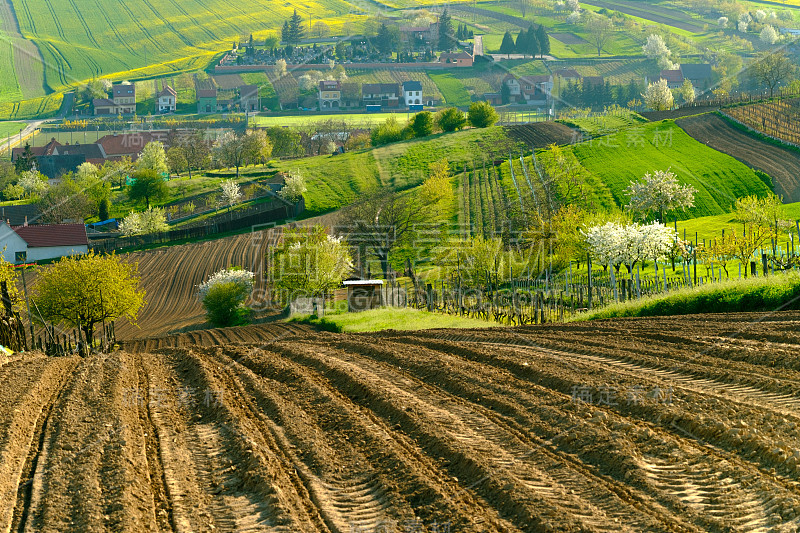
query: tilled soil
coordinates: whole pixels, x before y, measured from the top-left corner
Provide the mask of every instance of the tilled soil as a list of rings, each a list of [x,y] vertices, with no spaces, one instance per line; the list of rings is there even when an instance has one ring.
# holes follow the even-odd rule
[[[677,124],[695,139],[718,151],[728,154],[749,166],[767,173],[773,179],[775,192],[783,197],[784,202],[793,202],[800,201],[800,153],[758,139],[735,128],[716,114],[710,113],[677,120]]]
[[[336,334],[268,324],[239,329],[243,343],[236,343],[236,328],[199,336],[129,343],[119,352],[87,358],[48,358],[33,353],[0,366],[0,481],[2,531],[266,531],[283,532],[486,531],[797,531],[800,521],[800,312],[619,320],[516,328]]]

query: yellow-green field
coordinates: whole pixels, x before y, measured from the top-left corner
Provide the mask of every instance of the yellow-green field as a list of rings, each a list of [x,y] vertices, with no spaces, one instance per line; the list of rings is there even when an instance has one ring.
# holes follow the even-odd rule
[[[325,115],[315,114],[296,116],[263,116],[251,117],[251,122],[254,121],[256,125],[269,127],[274,126],[291,126],[296,127],[316,124],[330,120],[343,121],[354,127],[371,127],[381,123],[386,120],[389,116],[395,116],[399,124],[405,124],[413,113],[399,112],[395,113],[371,113],[335,114]]]
[[[176,60],[185,63],[192,60],[208,63],[210,56],[253,34],[256,38],[275,33],[295,8],[304,19],[324,20],[334,33],[342,31],[342,26],[358,24],[362,16],[359,9],[342,0],[297,0],[277,3],[266,0],[255,0],[243,3],[230,0],[167,0],[161,3],[150,0],[130,0],[123,2],[100,0],[88,3],[84,0],[10,0],[23,36],[38,46],[45,64],[45,83],[51,90],[59,90],[92,78],[109,76],[120,79],[187,70],[187,65],[176,65]],[[0,65],[0,80],[12,75],[13,63],[4,60]]]

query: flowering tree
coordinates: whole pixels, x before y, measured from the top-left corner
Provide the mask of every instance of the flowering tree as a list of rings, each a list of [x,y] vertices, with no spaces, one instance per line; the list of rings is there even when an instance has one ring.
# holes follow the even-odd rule
[[[696,96],[694,87],[689,79],[687,77],[682,85],[678,91],[679,95],[682,97],[685,102],[693,102]]]
[[[760,33],[760,40],[766,45],[773,45],[779,40],[780,36],[773,26],[769,25],[765,25]]]
[[[608,222],[602,225],[593,226],[587,229],[584,234],[590,254],[605,266],[613,266],[618,270],[621,265],[625,264],[628,270],[632,275],[633,268],[638,262],[650,259],[656,261],[666,256],[674,246],[677,239],[676,231],[657,222],[646,225],[641,225],[637,223],[627,224],[622,224],[614,222]]]
[[[281,300],[287,303],[297,296],[321,296],[339,286],[352,270],[352,259],[346,243],[343,239],[328,235],[322,226],[314,226],[310,228],[301,228],[284,231],[282,246],[275,252],[273,268],[275,287],[280,290]]]
[[[157,233],[163,232],[169,229],[163,209],[151,207],[142,212],[131,212],[119,225],[120,232],[126,237],[137,235]]]
[[[304,176],[295,170],[289,172],[288,176],[284,180],[284,187],[277,193],[280,197],[289,202],[294,203],[298,202],[307,190]]]
[[[722,16],[717,19],[717,24],[722,28],[726,28],[729,20],[728,17]]]
[[[657,61],[659,68],[666,70],[676,68],[676,65],[670,61],[671,52],[661,36],[656,34],[649,34],[646,43],[642,48],[643,52],[649,59],[653,59]]]
[[[254,274],[239,267],[234,267],[216,272],[198,287],[198,295],[202,302],[210,322],[214,325],[220,327],[238,325],[249,322],[251,311],[246,307],[245,302],[253,289]]]
[[[625,226],[615,222],[608,222],[602,225],[597,225],[589,227],[584,233],[586,242],[590,255],[605,267],[610,266],[615,267],[623,262],[625,254]]]
[[[227,179],[221,184],[222,196],[223,201],[228,205],[229,209],[241,199],[242,195],[239,185],[232,179]]]
[[[656,111],[663,111],[671,109],[674,103],[674,97],[668,86],[666,79],[661,79],[656,82],[650,83],[645,91],[642,95],[646,106]]]
[[[146,170],[151,170],[159,174],[163,174],[168,173],[167,157],[163,144],[157,141],[153,141],[145,145],[143,150],[136,162],[137,169],[141,171]]]
[[[35,170],[24,171],[17,184],[24,190],[24,194],[31,196],[37,196],[47,190],[48,184],[47,178],[37,171]]]
[[[641,182],[631,182],[626,191],[630,198],[630,202],[626,207],[632,211],[643,216],[653,213],[658,213],[658,220],[663,222],[665,212],[677,209],[685,209],[694,206],[694,196],[696,189],[689,185],[680,185],[674,173],[668,170],[664,171],[657,170],[652,173],[646,173]]]

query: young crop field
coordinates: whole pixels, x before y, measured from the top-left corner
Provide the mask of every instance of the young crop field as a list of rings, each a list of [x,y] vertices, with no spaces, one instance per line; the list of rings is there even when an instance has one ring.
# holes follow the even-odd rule
[[[0,143],[5,142],[8,137],[19,133],[26,125],[25,123],[13,122],[0,122]]]
[[[262,100],[262,106],[272,111],[279,111],[280,109],[279,103],[276,91],[265,72],[257,72],[253,73],[244,73],[240,75],[245,84],[254,85],[258,85],[259,89],[259,96]]]
[[[612,85],[625,85],[633,81],[640,83],[647,76],[652,76],[659,73],[657,66],[654,61],[645,59],[606,60],[598,59],[575,59],[550,63],[551,70],[556,71],[562,68],[572,68],[582,76],[601,76]]]
[[[445,104],[452,106],[469,106],[472,101],[471,94],[464,85],[460,79],[456,78],[451,72],[432,72],[428,75],[436,84],[438,89],[442,95]]]
[[[144,67],[151,68],[183,58],[205,57],[222,49],[230,47],[232,42],[252,33],[274,32],[296,7],[305,19],[312,12],[315,19],[325,19],[329,25],[336,29],[347,19],[351,21],[360,17],[352,5],[340,0],[309,0],[299,3],[271,3],[264,0],[256,0],[245,5],[225,0],[202,1],[198,0],[158,3],[147,0],[137,0],[123,4],[99,0],[91,5],[72,1],[56,3],[45,0],[11,0],[23,34],[38,46],[44,59],[46,84],[52,89],[57,90],[91,78],[125,72]],[[165,64],[162,73],[171,69]]]
[[[634,112],[615,112],[602,115],[598,115],[587,117],[580,117],[576,118],[572,117],[560,120],[568,126],[579,129],[590,136],[604,135],[635,126],[640,125],[648,120]]]
[[[742,163],[695,140],[670,121],[663,121],[625,130],[576,145],[571,148],[583,167],[600,178],[608,187],[618,205],[623,206],[629,201],[624,191],[631,181],[641,179],[646,172],[671,169],[682,183],[691,184],[696,190],[694,207],[678,215],[681,219],[729,212],[736,198],[752,194],[765,195],[772,190],[759,175]]]
[[[0,525],[6,530],[248,531],[327,533],[409,530],[494,532],[565,531],[790,531],[800,524],[797,501],[799,400],[794,385],[798,380],[795,325],[800,313],[787,311],[770,314],[707,315],[504,328],[346,334],[315,332],[307,326],[271,324],[195,332],[122,344],[122,350],[94,357],[45,357],[35,352],[0,362],[0,452],[2,458]]]
[[[63,99],[63,93],[56,93],[42,97],[10,103],[0,103],[0,120],[20,120],[38,118],[48,118],[56,115],[60,109]]]

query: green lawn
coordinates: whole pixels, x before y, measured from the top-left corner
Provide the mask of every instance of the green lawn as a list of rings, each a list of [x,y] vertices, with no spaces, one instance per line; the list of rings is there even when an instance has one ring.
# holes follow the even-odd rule
[[[716,151],[693,139],[671,121],[663,121],[632,128],[576,145],[571,149],[584,168],[600,178],[620,206],[625,205],[628,200],[625,190],[631,181],[640,179],[646,172],[671,169],[682,183],[689,184],[696,188],[695,207],[679,214],[681,219],[728,213],[737,198],[753,194],[763,196],[770,192],[770,187],[751,169],[729,156]]]
[[[385,308],[355,313],[340,313],[332,314],[319,318],[303,315],[295,317],[289,320],[313,324],[328,330],[340,332],[371,332],[391,329],[398,330],[417,330],[439,328],[478,328],[499,327],[498,322],[493,322],[444,314],[430,312],[408,308]]]
[[[470,94],[467,90],[462,82],[451,72],[432,72],[428,75],[436,84],[444,99],[444,101],[447,105],[460,107],[469,106],[472,100]]]
[[[712,239],[721,236],[723,230],[728,231],[733,230],[738,231],[742,229],[742,225],[736,221],[734,213],[726,213],[718,215],[708,216],[679,221],[677,225],[679,235],[683,238],[685,232],[687,240],[697,240],[701,242],[705,239]],[[785,219],[793,221],[800,220],[800,202],[783,205],[783,215]],[[779,239],[781,243],[789,238],[784,236]],[[794,244],[798,247],[798,242]]]
[[[647,122],[647,119],[636,113],[632,112],[628,114],[616,114],[604,116],[596,116],[585,118],[575,118],[565,119],[560,121],[568,126],[578,128],[584,132],[592,136],[602,135],[611,133]]]
[[[287,126],[298,127],[307,126],[330,120],[343,121],[355,127],[360,127],[369,128],[377,125],[383,122],[390,116],[394,116],[400,124],[405,124],[413,113],[398,111],[399,112],[375,113],[350,113],[328,114],[314,114],[294,116],[261,116],[251,117],[251,120],[258,126],[266,127],[277,126]]]
[[[26,126],[25,123],[15,122],[0,122],[0,142],[4,142],[10,134],[12,136],[17,133]]]

